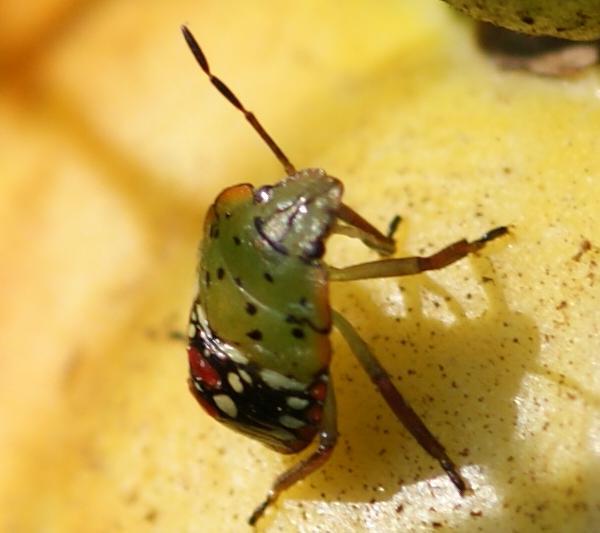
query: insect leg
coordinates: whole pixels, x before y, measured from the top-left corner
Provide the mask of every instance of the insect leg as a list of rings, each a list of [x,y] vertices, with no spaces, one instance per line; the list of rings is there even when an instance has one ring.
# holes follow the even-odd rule
[[[337,420],[335,396],[333,385],[330,377],[327,395],[325,399],[323,413],[323,420],[319,437],[319,445],[316,451],[311,454],[308,458],[298,463],[282,474],[276,479],[272,487],[264,501],[255,509],[248,521],[249,525],[255,525],[257,521],[264,513],[267,507],[276,501],[279,495],[285,490],[297,482],[303,479],[326,463],[330,457],[336,444],[338,435],[337,426]]]
[[[383,255],[392,255],[395,251],[395,243],[393,235],[400,221],[400,217],[396,216],[392,221],[387,236],[383,234],[359,214],[345,204],[341,204],[337,212],[337,218],[349,225],[342,225],[338,224],[333,228],[333,232],[360,239],[365,245],[377,251]]]
[[[508,233],[508,227],[501,226],[489,231],[479,239],[470,242],[464,239],[456,242],[444,248],[433,255],[423,257],[419,256],[381,260],[354,265],[343,268],[328,267],[329,276],[331,281],[347,281],[363,279],[393,277],[411,275],[430,270],[441,269],[484,247],[487,243]]]
[[[428,454],[438,461],[462,496],[469,488],[467,482],[463,479],[454,463],[447,454],[443,446],[428,429],[420,418],[392,383],[388,374],[372,353],[370,349],[351,324],[340,314],[333,309],[333,322],[335,326],[345,339],[354,354],[382,395],[395,415]]]

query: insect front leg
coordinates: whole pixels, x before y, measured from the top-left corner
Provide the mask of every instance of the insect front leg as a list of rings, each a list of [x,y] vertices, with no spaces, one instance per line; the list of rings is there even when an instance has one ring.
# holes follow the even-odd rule
[[[296,464],[277,478],[264,501],[256,508],[247,522],[253,526],[264,513],[268,506],[274,503],[280,494],[295,483],[303,479],[325,464],[330,457],[338,439],[336,404],[333,383],[330,377],[328,389],[323,408],[323,419],[319,436],[319,447],[308,458]]]
[[[487,243],[508,233],[508,227],[502,226],[493,229],[479,239],[470,242],[464,239],[456,242],[429,256],[418,256],[390,259],[386,259],[354,265],[344,268],[328,267],[330,281],[346,281],[375,278],[396,277],[417,274],[424,271],[441,269],[483,248]]]
[[[341,204],[337,212],[338,219],[346,223],[347,225],[336,223],[332,230],[335,233],[342,234],[354,238],[358,238],[367,246],[375,250],[385,256],[392,255],[395,251],[395,243],[393,236],[401,220],[399,216],[395,216],[390,223],[388,234],[384,235],[359,214],[345,204]]]
[[[343,336],[354,354],[396,416],[404,426],[413,436],[425,451],[438,461],[462,496],[469,488],[468,484],[461,476],[456,465],[448,456],[443,446],[428,429],[420,418],[392,383],[389,375],[372,353],[369,347],[352,326],[343,316],[333,309],[333,324]]]

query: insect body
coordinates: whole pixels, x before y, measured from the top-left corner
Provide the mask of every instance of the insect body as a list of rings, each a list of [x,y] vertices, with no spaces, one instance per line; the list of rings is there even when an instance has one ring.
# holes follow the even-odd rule
[[[356,238],[382,255],[392,255],[395,249],[392,229],[387,237],[342,202],[343,188],[342,182],[320,169],[296,170],[251,112],[246,109],[228,87],[212,74],[202,51],[187,27],[182,27],[183,34],[198,63],[218,90],[243,113],[284,166],[287,176],[275,185],[255,189],[252,185],[242,184],[225,189],[210,208],[206,217],[198,271],[199,290],[191,311],[188,352],[190,372],[189,387],[198,402],[209,414],[230,427],[253,438],[282,453],[296,453],[307,447],[319,432],[319,446],[310,456],[278,477],[263,503],[256,508],[249,521],[253,525],[283,490],[302,479],[325,463],[333,451],[337,438],[335,395],[329,369],[331,350],[329,336],[333,326],[340,332],[394,413],[425,450],[439,462],[461,494],[469,487],[441,445],[395,388],[386,372],[348,321],[329,305],[328,282],[408,275],[444,267],[481,248],[489,241],[507,233],[506,227],[496,228],[474,242],[461,240],[428,257],[389,258],[338,269],[325,264],[322,259],[326,240],[333,232]]]
[[[192,335],[190,349],[195,394],[216,404],[215,414],[224,422],[282,452],[295,452],[305,447],[319,429],[328,380],[327,371],[331,352],[329,338],[332,323],[327,291],[327,272],[318,264],[322,251],[322,236],[330,229],[341,200],[342,183],[318,171],[308,170],[275,186],[255,190],[249,185],[240,185],[224,190],[208,212],[201,251],[200,288],[192,316]],[[211,380],[202,379],[210,367],[214,369],[221,386],[210,386]]]

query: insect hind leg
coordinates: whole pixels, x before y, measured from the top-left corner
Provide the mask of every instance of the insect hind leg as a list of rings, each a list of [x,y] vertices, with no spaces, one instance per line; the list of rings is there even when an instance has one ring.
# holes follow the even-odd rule
[[[269,506],[273,504],[282,492],[324,465],[330,457],[336,445],[338,436],[335,394],[333,384],[330,377],[328,389],[323,408],[323,420],[321,428],[319,446],[309,457],[293,466],[276,478],[265,499],[254,511],[247,522],[253,527]]]
[[[447,454],[444,447],[430,431],[393,384],[388,374],[373,354],[368,346],[348,321],[338,312],[332,309],[334,325],[342,335],[361,364],[395,415],[428,454],[437,460],[462,496],[470,490],[469,485],[460,474],[457,467]]]

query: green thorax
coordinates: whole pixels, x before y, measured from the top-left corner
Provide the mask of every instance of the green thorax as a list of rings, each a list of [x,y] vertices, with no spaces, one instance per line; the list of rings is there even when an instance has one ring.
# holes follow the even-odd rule
[[[321,259],[326,239],[335,220],[343,190],[341,182],[316,169],[307,169],[285,179],[274,186],[257,189],[245,184],[229,188],[221,193],[207,214],[200,254],[198,298],[214,334],[239,352],[260,369],[267,369],[307,384],[329,364],[331,315],[328,298],[327,274]]]

